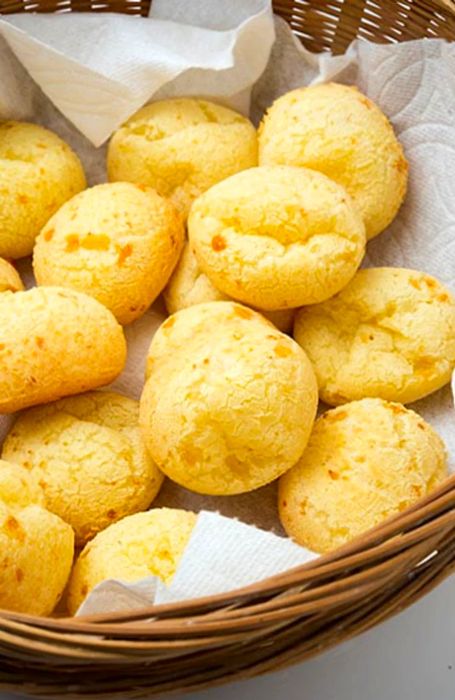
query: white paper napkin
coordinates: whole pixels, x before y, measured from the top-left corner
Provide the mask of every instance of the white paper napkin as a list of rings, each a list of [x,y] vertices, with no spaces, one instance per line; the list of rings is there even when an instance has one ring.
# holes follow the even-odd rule
[[[152,15],[148,18],[90,13],[51,15],[19,14],[0,20],[0,32],[14,54],[53,103],[95,146],[101,145],[117,127],[161,89],[161,95],[186,94],[232,98],[250,88],[264,70],[274,38],[273,23],[270,0],[247,0],[229,3],[218,1],[207,3],[168,0],[152,3]],[[8,78],[4,86],[3,79],[0,85],[0,104],[4,113],[11,110],[11,116],[28,112],[27,95],[23,97],[16,81]],[[249,103],[244,100],[240,106],[248,111]]]
[[[299,85],[329,80],[356,84],[390,116],[410,162],[410,189],[405,203],[389,230],[369,243],[365,264],[415,267],[436,275],[455,293],[455,60],[455,45],[438,40],[423,40],[400,45],[378,46],[356,41],[344,56],[314,55],[304,50],[283,21],[275,20],[277,37],[267,68],[259,80],[260,64],[243,65],[250,47],[241,42],[244,30],[252,46],[266,43],[272,28],[260,35],[256,21],[268,22],[269,3],[233,0],[228,4],[219,0],[192,0],[191,4],[176,0],[153,0],[154,18],[164,26],[187,24],[188,37],[196,29],[218,32],[232,32],[234,66],[208,70],[204,77],[202,69],[188,67],[159,90],[158,94],[191,94],[195,78],[206,78],[204,92],[223,99],[232,90],[249,88],[254,80],[251,115],[256,121],[276,97]],[[150,577],[135,585],[107,582],[90,595],[83,607],[83,614],[140,607],[155,599],[161,603],[231,590],[305,562],[315,555],[279,536],[250,527],[254,523],[280,534],[274,485],[243,496],[224,498],[202,497],[166,481],[155,505],[183,507],[200,511],[221,510],[229,519],[210,512],[202,512],[174,580],[168,589]],[[104,180],[104,149],[97,149],[74,128],[26,76],[9,50],[0,44],[0,112],[10,109],[9,115],[19,117],[32,108],[34,119],[53,128],[79,152],[91,183]],[[56,48],[76,52],[78,40],[87,48],[87,17],[65,17],[67,31],[73,37],[67,42],[56,37],[63,18],[31,16],[11,19],[6,30],[19,46],[38,49],[37,40],[44,38],[54,61]],[[129,351],[127,370],[112,386],[136,398],[141,392],[147,347],[164,313],[158,305],[127,328]],[[123,47],[118,55],[114,43],[108,43],[110,49],[99,65],[86,65],[91,59],[87,54],[84,65],[77,66],[92,91],[92,72],[106,81],[123,80],[117,96],[128,84],[128,69],[150,79],[135,51]],[[450,452],[450,469],[455,471],[455,414],[450,386],[412,406],[440,432]],[[86,101],[83,90],[73,92],[68,109],[80,128],[85,128],[92,110],[99,115],[93,120],[97,131],[96,144],[106,136],[124,105],[125,94],[103,117],[96,100]],[[102,16],[102,38],[127,31],[131,45],[143,38],[140,19]],[[51,94],[46,78],[54,73],[40,72],[40,85],[47,94]],[[0,418],[0,443],[12,419]],[[23,38],[24,21],[34,24],[32,37]],[[109,68],[110,51],[115,55],[115,72]],[[96,37],[94,17],[89,31]],[[238,521],[235,516],[248,521],[250,526]],[[67,73],[68,84],[74,73]],[[39,47],[39,65],[43,56]],[[211,56],[215,62],[223,59]]]
[[[295,544],[290,540],[245,524],[233,518],[227,518],[215,513],[202,511],[198,517],[189,542],[182,558],[177,572],[169,586],[153,576],[133,584],[109,580],[97,585],[78,611],[78,615],[86,615],[104,612],[135,609],[149,605],[171,603],[185,599],[202,597],[230,591],[246,586],[314,559],[317,555]]]

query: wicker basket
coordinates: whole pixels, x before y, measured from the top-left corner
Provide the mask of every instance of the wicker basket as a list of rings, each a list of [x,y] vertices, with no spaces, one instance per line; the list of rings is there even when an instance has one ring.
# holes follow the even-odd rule
[[[236,592],[186,603],[161,606],[132,613],[101,616],[84,621],[73,619],[44,619],[6,612],[0,613],[0,688],[44,696],[87,697],[143,697],[170,692],[194,690],[283,668],[322,651],[370,627],[403,609],[434,587],[455,568],[455,476],[448,479],[436,492],[406,511],[339,550],[299,568]],[[283,16],[309,49],[342,52],[357,35],[377,42],[394,42],[423,37],[455,38],[455,4],[447,0],[432,3],[425,0],[332,0],[329,4],[321,0],[276,0],[275,11]],[[147,15],[148,0],[0,0],[0,14],[22,11],[115,11]]]

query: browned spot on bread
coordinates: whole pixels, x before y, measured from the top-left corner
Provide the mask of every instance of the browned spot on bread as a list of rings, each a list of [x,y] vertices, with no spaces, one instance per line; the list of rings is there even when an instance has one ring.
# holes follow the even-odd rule
[[[17,568],[15,572],[15,576],[18,583],[19,583],[23,580],[24,576],[24,572],[19,568]]]
[[[343,420],[347,417],[347,415],[346,411],[344,411],[340,410],[340,411],[326,413],[325,416],[331,420],[333,422],[335,422]]]
[[[190,445],[183,448],[181,454],[182,458],[185,462],[191,466],[203,460],[203,453],[201,449],[195,446]]]
[[[416,289],[420,290],[421,288],[422,283],[420,279],[416,278],[410,278],[409,282],[411,286],[412,286]]]
[[[241,318],[248,319],[254,318],[253,317],[253,312],[245,307],[238,305],[240,306],[235,306],[234,309],[233,314]]]
[[[205,365],[208,365],[210,361],[209,358],[205,358],[203,361],[204,366]]]
[[[278,344],[277,346],[276,344],[274,351],[277,356],[282,358],[287,357],[293,354],[293,352],[291,348],[283,344]]]
[[[21,204],[26,204],[29,202],[29,198],[25,195],[19,194],[16,198],[18,203]]]
[[[339,478],[339,473],[334,471],[330,469],[329,468],[328,473],[329,475],[332,480],[338,480]]]
[[[400,172],[407,172],[408,168],[408,164],[405,158],[401,156],[395,161],[394,165],[396,169]]]
[[[369,109],[372,109],[372,102],[366,97],[362,95],[359,96],[359,101],[365,106]]]
[[[411,486],[411,490],[415,498],[419,498],[423,495],[422,492],[422,487],[419,485],[418,485],[415,484]]]
[[[141,184],[137,184],[136,187],[143,192],[146,192],[148,188],[146,185]]]
[[[126,244],[126,245],[122,247],[119,249],[118,258],[118,266],[122,266],[128,257],[131,256],[132,252],[133,252],[133,248],[131,244]]]
[[[282,504],[283,507],[287,507],[287,502],[288,501],[284,500],[283,499]]]
[[[105,251],[109,249],[110,243],[110,238],[105,234],[96,234],[88,233],[82,240],[80,245],[84,248],[90,250]]]
[[[6,346],[2,343],[0,343],[0,351],[4,349],[5,347]]]
[[[81,595],[85,597],[88,593],[88,587],[85,583],[81,588]]]
[[[443,302],[448,302],[449,300],[449,295],[444,293],[437,296],[438,301]]]
[[[175,322],[175,318],[172,316],[171,315],[163,324],[163,329],[167,329],[171,328],[174,324]]]
[[[18,521],[14,516],[11,515],[6,518],[4,525],[4,528],[8,533],[11,537],[13,537],[22,542],[25,540],[25,533],[22,527]]]
[[[51,228],[44,231],[43,235],[43,239],[47,242],[48,242],[53,238],[54,232],[54,230],[55,229]]]
[[[35,339],[36,344],[39,348],[43,348],[45,344],[45,342],[44,338],[37,336]]]
[[[215,235],[217,236],[214,236],[211,243],[212,247],[215,252],[219,252],[223,250],[227,247],[225,239],[220,235]]]
[[[107,513],[107,517],[110,519],[115,519],[117,516],[117,512],[113,509],[109,509]]]
[[[425,277],[424,280],[427,287],[431,289],[436,287],[437,285],[436,281],[430,277]]]
[[[78,250],[80,246],[79,240],[79,236],[76,234],[70,234],[66,236],[66,243],[65,252],[74,252]]]

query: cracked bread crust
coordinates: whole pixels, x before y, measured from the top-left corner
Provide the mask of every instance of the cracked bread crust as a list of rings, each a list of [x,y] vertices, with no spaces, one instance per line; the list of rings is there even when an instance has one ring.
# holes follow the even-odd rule
[[[360,270],[348,286],[333,298],[319,305],[298,310],[295,322],[294,337],[307,353],[315,368],[321,399],[332,406],[367,397],[377,397],[409,404],[437,390],[449,382],[455,365],[455,302],[449,291],[436,279],[422,272],[399,268],[372,268]]]
[[[365,252],[365,232],[362,219],[344,189],[320,173],[308,169],[283,166],[262,166],[239,173],[214,186],[194,203],[188,221],[189,238],[200,267],[218,289],[233,298],[258,309],[271,310],[293,308],[322,301],[335,294],[348,283],[358,268]]]
[[[438,434],[416,413],[397,403],[389,403],[380,399],[364,399],[327,411],[316,421],[306,449],[297,465],[282,477],[279,484],[279,512],[281,521],[289,536],[310,549],[321,553],[333,550],[387,518],[404,510],[420,498],[430,493],[447,475],[447,459],[444,445]]]

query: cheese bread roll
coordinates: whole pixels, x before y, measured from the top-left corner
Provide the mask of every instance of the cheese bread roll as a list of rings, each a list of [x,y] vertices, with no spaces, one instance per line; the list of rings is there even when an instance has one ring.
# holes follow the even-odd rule
[[[376,397],[403,403],[413,402],[437,390],[449,382],[455,365],[455,301],[449,291],[434,278],[422,272],[398,268],[372,268],[359,271],[350,284],[335,297],[319,305],[301,309],[296,316],[294,335],[313,363],[318,380],[321,399],[332,406],[367,397]]]
[[[75,564],[69,585],[67,602],[70,613],[74,615],[92,589],[104,580],[115,579],[130,583],[155,575],[167,584],[172,580],[196,522],[196,514],[178,509],[161,508],[129,516],[107,528],[86,545]]]
[[[70,573],[74,554],[74,535],[70,526],[44,508],[43,494],[33,475],[16,465],[0,460],[0,608],[12,611],[43,616],[51,614],[62,595]]]
[[[165,321],[155,335],[150,348],[147,364],[148,379],[141,398],[140,422],[146,444],[158,466],[171,479],[195,492],[216,495],[228,495],[250,491],[272,481],[292,466],[299,458],[306,444],[314,420],[317,403],[317,389],[313,370],[306,356],[292,339],[281,333],[259,314],[236,303],[220,301],[194,306],[174,314]]]
[[[5,441],[2,454],[4,459],[19,464],[34,475],[43,491],[46,507],[73,527],[78,545],[83,544],[100,530],[129,514],[146,509],[159,491],[163,478],[147,451],[139,430],[139,405],[135,400],[110,392],[91,392],[27,410],[20,415]]]
[[[54,133],[35,124],[20,122],[9,121],[0,123],[0,256],[8,258],[20,258],[31,254],[36,236],[47,221],[63,203],[85,188],[86,184],[85,176],[79,159],[69,146]]]
[[[0,293],[0,413],[10,413],[36,404],[43,403],[105,385],[114,380],[123,369],[126,358],[126,341],[121,327],[110,312],[93,298],[75,291],[54,287],[36,287],[28,291]]]
[[[64,205],[48,222],[37,240],[34,252],[34,272],[39,285],[53,285],[71,288],[90,294],[112,311],[120,323],[127,324],[143,314],[164,288],[178,260],[184,242],[184,231],[180,216],[172,205],[152,189],[121,182],[95,186],[79,194]]]
[[[284,165],[303,166],[320,171],[344,187],[350,195],[364,220],[368,239],[374,237],[390,224],[404,199],[407,187],[408,164],[390,123],[378,106],[354,87],[333,83],[328,83],[294,90],[277,99],[265,115],[259,130],[259,161],[261,165]]]
[[[170,198],[185,218],[194,199],[214,184],[239,171],[257,165],[257,141],[256,130],[248,119],[232,110],[202,99],[188,98],[180,98],[156,102],[146,106],[130,118],[113,136],[109,145],[107,164],[109,181],[127,181],[153,187],[163,196]]]
[[[365,230],[360,216],[343,188],[320,173],[309,169],[284,166],[264,166],[241,172],[214,186],[194,203],[188,221],[189,238],[200,268],[220,291],[248,305],[265,310],[293,308],[322,301],[334,295],[348,283],[358,268],[365,252]]]
[[[386,519],[406,509],[420,498],[430,493],[447,475],[447,459],[443,442],[436,432],[417,414],[399,404],[386,402],[380,399],[363,399],[326,412],[316,421],[307,447],[297,465],[281,478],[279,486],[279,512],[282,523],[288,534],[299,543],[317,552],[329,552]]]

